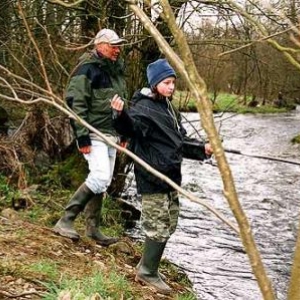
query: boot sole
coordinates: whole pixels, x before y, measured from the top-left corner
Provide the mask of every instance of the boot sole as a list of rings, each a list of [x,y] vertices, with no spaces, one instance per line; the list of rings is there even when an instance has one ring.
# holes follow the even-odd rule
[[[53,230],[52,228],[53,232],[60,236],[68,238],[74,241],[78,241],[80,238],[80,236],[69,234],[57,228],[53,228]]]
[[[118,238],[113,238],[113,237],[105,239],[100,239],[95,236],[86,234],[87,237],[95,241],[97,245],[104,246],[102,247],[107,247],[114,244],[118,243],[121,240]]]
[[[139,283],[145,284],[147,286],[153,289],[158,293],[165,295],[169,295],[172,294],[173,291],[171,289],[170,291],[166,290],[161,290],[157,288],[148,282],[144,280],[136,275],[135,277],[135,281]]]

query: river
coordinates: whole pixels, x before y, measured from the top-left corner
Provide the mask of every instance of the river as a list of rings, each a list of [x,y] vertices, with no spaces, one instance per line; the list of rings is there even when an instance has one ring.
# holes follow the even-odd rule
[[[287,290],[296,238],[300,205],[300,179],[299,172],[300,166],[235,154],[227,153],[226,156],[234,178],[239,200],[249,220],[255,240],[268,275],[271,280],[277,300],[287,300]],[[192,283],[198,300],[258,300],[262,299],[259,288],[240,240],[233,230],[223,223],[204,207],[180,196],[181,211],[177,230],[168,242],[165,252],[165,257],[185,271]],[[299,107],[294,111],[286,114],[258,115],[240,115],[226,114],[215,118],[215,122],[223,141],[224,148],[238,150],[243,153],[281,158],[300,162],[300,146],[290,144],[291,139],[300,133],[300,112]],[[228,218],[231,222],[236,223],[222,191],[223,187],[218,168],[212,164],[196,162],[186,159],[183,163],[182,171],[183,177],[182,187],[200,197]],[[184,115],[191,121],[196,120],[200,116],[194,112]],[[189,133],[195,132],[190,125],[185,125]],[[200,127],[199,122],[192,122],[194,126]]]

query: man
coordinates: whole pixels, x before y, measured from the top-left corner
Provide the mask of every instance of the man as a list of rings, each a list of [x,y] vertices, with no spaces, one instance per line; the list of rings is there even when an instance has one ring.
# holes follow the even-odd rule
[[[73,74],[67,88],[66,98],[69,106],[78,116],[103,133],[114,142],[118,142],[118,136],[112,125],[112,113],[110,102],[113,99],[126,99],[126,88],[123,64],[119,58],[120,52],[120,46],[124,44],[126,40],[118,36],[113,30],[107,29],[102,29],[97,34],[94,40],[94,48],[92,52],[86,53],[80,58],[80,61]],[[79,239],[79,235],[73,227],[74,221],[80,212],[84,211],[86,219],[86,235],[94,240],[99,244],[103,246],[108,246],[118,241],[116,238],[108,237],[99,231],[99,226],[103,197],[112,179],[116,155],[116,149],[104,143],[102,139],[77,122],[72,122],[72,126],[76,137],[79,150],[84,156],[88,163],[89,169],[89,173],[85,181],[78,189],[72,197],[66,207],[64,216],[58,221],[54,228],[55,232],[61,235],[75,240]]]

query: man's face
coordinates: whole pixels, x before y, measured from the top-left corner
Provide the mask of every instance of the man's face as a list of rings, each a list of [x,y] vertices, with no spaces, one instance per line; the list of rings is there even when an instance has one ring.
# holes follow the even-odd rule
[[[121,50],[119,45],[113,45],[106,43],[101,43],[96,46],[97,51],[98,51],[105,57],[113,61],[116,61],[118,58]]]

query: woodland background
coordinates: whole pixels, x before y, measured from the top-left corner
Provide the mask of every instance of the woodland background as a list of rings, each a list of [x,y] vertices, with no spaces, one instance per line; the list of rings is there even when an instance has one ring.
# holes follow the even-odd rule
[[[213,125],[210,124],[210,112],[207,100],[214,101],[220,93],[228,93],[238,95],[241,103],[247,105],[249,97],[255,105],[265,105],[275,103],[282,99],[287,103],[299,103],[300,93],[299,73],[300,67],[299,15],[300,3],[294,0],[286,1],[162,1],[154,2],[77,0],[73,1],[47,0],[43,1],[13,1],[1,1],[0,18],[1,25],[0,40],[0,93],[2,137],[0,147],[0,159],[1,175],[7,176],[9,183],[16,184],[20,190],[26,189],[30,183],[32,175],[39,176],[44,173],[44,168],[64,159],[70,149],[72,138],[68,118],[58,107],[65,109],[64,92],[66,85],[79,57],[87,48],[91,48],[93,38],[99,29],[107,27],[128,38],[128,43],[123,50],[123,57],[126,65],[129,96],[137,88],[145,85],[145,68],[147,64],[164,54],[174,63],[180,76],[177,88],[182,91],[191,90],[199,105],[198,109],[211,142],[215,152],[221,173],[229,175],[224,177],[225,195],[230,203],[240,228],[240,234],[265,299],[273,299],[272,291],[261,267],[249,226],[237,201],[229,170]],[[183,60],[187,74],[182,68],[181,60],[176,60],[174,53],[179,53]],[[155,36],[156,28],[168,44],[159,43],[160,36]],[[153,22],[149,29],[140,11]],[[170,10],[174,15],[177,25],[171,23]],[[200,77],[192,75],[194,64]],[[294,276],[294,291],[297,291],[297,276]],[[184,34],[184,39],[179,41],[180,32]],[[213,96],[207,99],[207,90]],[[199,94],[194,88],[199,86]]]
[[[81,54],[89,48],[93,38],[100,28],[111,28],[129,40],[123,51],[123,57],[126,63],[129,98],[136,89],[145,85],[145,66],[162,55],[156,43],[135,14],[130,10],[127,1],[99,1],[93,0],[65,1],[54,0],[24,1],[5,0],[1,3],[0,16],[1,28],[0,37],[1,93],[0,104],[4,109],[1,125],[7,132],[7,126],[19,129],[15,133],[15,144],[22,143],[22,160],[19,153],[11,154],[1,148],[3,152],[1,161],[2,169],[18,169],[22,165],[16,165],[12,168],[10,160],[20,159],[27,164],[34,160],[33,154],[43,155],[51,160],[60,158],[62,152],[72,139],[67,119],[58,112],[42,104],[21,105],[12,99],[12,90],[23,100],[28,102],[41,96],[54,97],[63,101],[65,88],[71,73]],[[294,0],[287,1],[230,1],[169,1],[177,20],[178,25],[185,33],[195,64],[205,82],[213,102],[221,92],[239,95],[242,102],[250,98],[255,105],[263,105],[273,103],[278,100],[278,96],[287,103],[298,103],[300,96],[298,35],[297,31],[299,7],[299,2]],[[164,37],[171,47],[176,51],[177,46],[168,25],[159,17],[159,7],[149,6],[150,2],[146,1],[138,4],[152,20],[154,25]],[[179,79],[177,88],[184,91],[188,90],[186,81]]]

